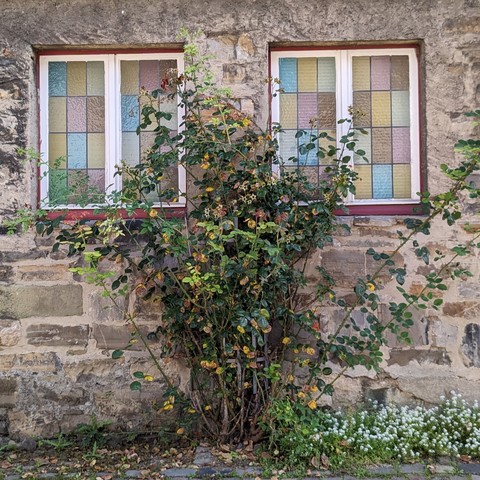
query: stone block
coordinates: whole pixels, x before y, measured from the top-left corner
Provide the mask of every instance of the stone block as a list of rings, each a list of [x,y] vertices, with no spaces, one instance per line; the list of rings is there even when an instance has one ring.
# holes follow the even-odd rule
[[[144,346],[138,336],[134,334],[132,328],[127,325],[115,325],[93,324],[93,337],[97,342],[97,348],[109,350],[125,348],[133,338],[133,343],[129,350],[143,350]],[[152,328],[143,325],[140,329],[142,336],[146,339]]]
[[[59,371],[61,367],[58,356],[52,352],[46,353],[28,353],[15,355],[10,361],[10,370],[14,372],[39,373],[39,372],[46,373],[55,373]]]
[[[464,301],[460,302],[449,302],[445,303],[442,310],[444,314],[453,317],[459,317],[467,319],[476,319],[480,314],[480,303],[473,301]]]
[[[362,250],[343,250],[333,249],[322,252],[322,265],[335,279],[339,286],[351,286],[356,282],[357,278],[365,276],[365,252]]]
[[[470,282],[464,282],[460,284],[458,288],[458,292],[461,297],[467,298],[471,298],[480,299],[480,285]]]
[[[390,357],[387,362],[388,366],[395,364],[401,366],[405,366],[411,362],[418,362],[419,364],[430,363],[438,365],[451,365],[451,360],[447,353],[444,349],[435,349],[425,350],[415,349],[392,349],[390,352]]]
[[[16,402],[17,396],[17,382],[15,379],[5,378],[0,378],[0,408],[5,408],[14,406]]]
[[[428,339],[429,343],[434,347],[447,347],[455,343],[456,339],[458,335],[458,326],[450,325],[445,322],[441,321],[438,317],[429,317],[428,320]]]
[[[462,342],[461,351],[464,355],[466,357],[464,361],[465,365],[469,367],[480,367],[480,324],[476,323],[471,323],[466,325]]]
[[[357,227],[366,227],[370,228],[375,227],[391,227],[397,224],[395,217],[389,216],[355,216],[354,218],[353,225]]]
[[[0,287],[0,318],[20,319],[34,316],[41,317],[59,317],[77,315],[83,315],[83,289],[81,285],[73,285],[42,286],[34,285],[20,285],[4,286]]]
[[[0,347],[10,347],[14,346],[20,342],[21,336],[21,325],[19,321],[13,320],[0,320]]]
[[[65,363],[64,366],[65,375],[74,382],[83,382],[91,378],[101,378],[110,376],[114,379],[113,369],[124,363],[118,360],[115,360],[109,357],[104,357],[104,358],[80,360],[78,361],[70,361]]]
[[[245,81],[247,75],[246,68],[238,64],[231,63],[229,64],[223,64],[223,79],[226,83],[233,84],[237,84],[241,83]]]
[[[26,282],[47,281],[55,281],[68,279],[72,276],[68,271],[69,265],[56,264],[52,265],[33,265],[17,266],[17,275],[21,280]]]
[[[36,324],[28,326],[26,333],[27,343],[31,345],[40,346],[75,346],[86,347],[88,343],[89,327],[88,325],[65,326],[54,324]]]
[[[0,265],[0,282],[10,283],[12,279],[13,275],[13,267],[9,265]]]

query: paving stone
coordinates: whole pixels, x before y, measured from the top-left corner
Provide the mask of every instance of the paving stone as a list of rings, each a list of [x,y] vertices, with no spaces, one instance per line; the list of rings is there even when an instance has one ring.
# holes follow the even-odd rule
[[[142,475],[140,470],[127,470],[124,472],[124,476],[127,478],[140,478]]]
[[[199,466],[205,466],[214,464],[216,460],[208,447],[198,446],[195,451],[195,455],[193,460],[193,464]]]
[[[465,473],[470,474],[480,475],[480,463],[459,463],[458,466],[459,470],[460,470]]]
[[[184,468],[172,468],[164,471],[161,473],[166,477],[170,477],[174,478],[183,477],[187,477],[195,475],[197,471],[196,469]]]
[[[424,473],[425,471],[425,465],[421,464],[404,464],[406,465],[402,465],[397,469],[402,473],[409,474]]]

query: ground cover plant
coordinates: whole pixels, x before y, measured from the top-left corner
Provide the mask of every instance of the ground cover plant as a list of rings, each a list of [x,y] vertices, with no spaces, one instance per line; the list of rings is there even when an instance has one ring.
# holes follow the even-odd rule
[[[155,124],[155,141],[140,165],[121,165],[122,189],[112,193],[98,209],[104,220],[65,223],[63,216],[36,221],[37,233],[57,235],[54,250],[62,248],[71,256],[83,255],[83,261],[71,270],[102,289],[104,295],[120,308],[128,296],[125,318],[133,327],[158,370],[158,377],[169,386],[158,410],[180,412],[181,420],[190,419],[177,430],[183,435],[188,424],[200,429],[201,434],[221,443],[255,442],[270,435],[275,444],[279,409],[305,412],[306,423],[322,402],[322,396],[333,394],[335,383],[346,370],[359,365],[379,371],[388,331],[409,342],[408,329],[413,323],[412,308],[439,309],[449,278],[464,278],[472,274],[458,262],[478,247],[478,234],[472,233],[469,242],[444,251],[430,251],[424,242],[436,220],[453,226],[461,217],[461,196],[478,197],[478,190],[468,177],[479,169],[480,141],[470,140],[458,143],[463,156],[456,167],[441,166],[452,182],[449,190],[441,194],[422,193],[423,216],[405,220],[405,229],[398,231],[398,246],[391,252],[368,250],[376,265],[371,273],[352,285],[353,298],[348,301],[338,293],[332,273],[319,267],[320,280],[306,299],[304,292],[308,285],[305,272],[312,253],[331,244],[336,231],[349,228],[337,222],[347,194],[355,191],[356,174],[350,167],[353,154],[363,157],[366,153],[357,147],[358,137],[367,133],[355,127],[355,119],[361,112],[350,111],[352,117],[338,121],[349,124],[348,132],[338,141],[316,130],[314,118],[311,130],[298,132],[300,156],[317,155],[326,164],[325,177],[314,186],[295,165],[298,159],[280,159],[278,149],[279,124],[264,129],[236,108],[231,92],[215,86],[207,57],[201,55],[192,37],[187,35],[185,72],[169,72],[160,90],[144,93],[142,119],[138,132]],[[437,267],[425,276],[424,287],[414,295],[404,288],[408,268],[395,262],[396,254],[404,248],[412,249],[420,261]],[[191,369],[192,389],[187,397],[178,390],[163,368],[164,357],[181,356]],[[167,204],[186,194],[168,186],[178,164],[186,170],[189,192],[185,219],[171,218]],[[148,302],[163,303],[163,315],[157,329],[146,336],[141,335],[137,321],[138,307],[148,308]],[[388,302],[391,319],[383,324],[379,317],[381,278],[385,273],[396,280],[399,300]],[[182,128],[178,133],[167,126],[172,114],[162,111],[162,99],[176,97],[184,109]],[[342,312],[333,334],[323,332],[318,315],[326,305]],[[134,373],[131,389],[147,388],[155,378],[140,371]],[[365,326],[358,325],[351,314],[358,309],[365,319]],[[159,353],[149,342],[153,338],[159,339],[163,349]],[[126,355],[128,348],[112,352],[115,359]],[[271,80],[272,96],[281,87]],[[297,380],[298,371],[307,372],[303,382]],[[279,175],[272,174],[272,165],[278,165]],[[141,211],[142,221],[132,221]]]

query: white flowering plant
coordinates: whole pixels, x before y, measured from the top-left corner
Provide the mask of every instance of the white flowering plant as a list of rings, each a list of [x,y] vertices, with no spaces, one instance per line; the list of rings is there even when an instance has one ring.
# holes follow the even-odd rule
[[[452,391],[448,397],[441,397],[439,405],[429,408],[422,406],[410,407],[406,406],[386,405],[371,402],[365,410],[349,413],[339,411],[309,410],[286,400],[278,402],[271,406],[271,417],[276,419],[268,426],[271,433],[271,450],[285,466],[298,468],[310,464],[336,469],[356,465],[401,461],[410,461],[439,456],[459,457],[463,459],[480,458],[480,409],[478,401],[470,403],[463,399],[461,394]]]

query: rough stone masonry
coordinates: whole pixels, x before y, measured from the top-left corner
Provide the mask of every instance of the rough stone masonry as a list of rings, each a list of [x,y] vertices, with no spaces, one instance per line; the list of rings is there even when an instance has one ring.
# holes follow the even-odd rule
[[[114,0],[95,2],[91,0],[0,0],[0,219],[37,204],[37,166],[19,159],[17,147],[38,147],[37,52],[43,48],[121,48],[177,45],[176,35],[181,27],[203,30],[202,49],[215,55],[212,65],[220,82],[232,88],[243,110],[262,124],[268,117],[268,91],[263,81],[268,75],[268,49],[272,44],[297,45],[377,44],[397,42],[417,42],[421,49],[421,106],[423,174],[432,193],[447,186],[439,171],[439,164],[455,162],[453,147],[456,140],[478,134],[463,114],[480,106],[480,2],[476,0],[333,0],[199,1],[167,0],[163,2]],[[91,414],[117,421],[123,427],[137,427],[164,421],[150,406],[165,388],[159,381],[141,392],[129,391],[132,371],[152,369],[141,351],[131,351],[125,360],[111,360],[111,350],[125,346],[131,335],[118,314],[90,287],[68,271],[77,259],[67,258],[63,252],[51,253],[51,239],[37,238],[33,232],[10,236],[0,235],[0,434],[19,438],[27,436],[50,436],[73,429],[78,423],[89,421]],[[443,310],[417,313],[412,346],[399,345],[392,337],[381,375],[377,376],[358,368],[338,382],[333,404],[352,404],[366,397],[403,402],[422,401],[434,404],[442,394],[454,388],[468,399],[480,397],[480,270],[478,255],[467,260],[474,277],[455,283],[447,293]],[[401,216],[346,216],[352,232],[336,238],[333,246],[312,258],[309,275],[314,283],[318,263],[336,272],[339,285],[345,287],[369,269],[368,247],[393,249]],[[440,225],[433,226],[430,246],[444,248],[466,240],[469,234],[460,226],[447,231]],[[420,278],[426,267],[418,264],[412,251],[403,251],[403,261],[414,273],[406,287],[412,292],[418,291]],[[188,388],[188,372],[180,363],[166,366],[182,388]],[[464,200],[465,218],[478,227],[478,202]],[[149,310],[140,320],[147,331],[162,312]],[[325,311],[322,318],[326,330],[334,328],[336,314]],[[383,294],[387,302],[395,292],[389,278],[385,277]],[[388,316],[388,308],[383,304],[382,315]]]

